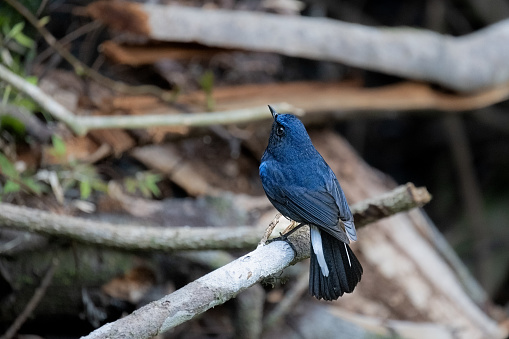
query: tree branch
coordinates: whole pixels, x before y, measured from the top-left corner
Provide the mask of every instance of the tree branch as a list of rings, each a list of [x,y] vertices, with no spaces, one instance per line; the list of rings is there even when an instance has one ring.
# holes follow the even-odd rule
[[[8,115],[22,122],[28,134],[32,135],[35,139],[41,142],[47,142],[51,138],[52,132],[50,128],[45,124],[38,119],[30,112],[22,106],[17,106],[8,104],[0,103],[0,116],[4,115]]]
[[[150,338],[166,331],[234,297],[241,291],[288,266],[309,256],[309,240],[308,231],[303,228],[289,236],[296,253],[286,242],[278,241],[262,246],[238,259],[214,271],[155,302],[151,303],[129,315],[112,323],[107,324],[83,338],[89,339],[98,338]],[[429,201],[430,197],[425,189],[416,189],[411,183],[397,188],[388,194],[383,195],[382,199],[370,200],[360,206],[367,215],[387,216],[392,211],[415,206],[415,201]],[[359,207],[354,207],[357,213]],[[360,225],[364,223],[357,221]]]
[[[217,124],[223,125],[255,121],[271,118],[264,102],[290,101],[291,105],[284,103],[272,104],[278,111],[302,114],[301,108],[309,112],[336,111],[334,117],[339,120],[353,116],[353,111],[361,111],[365,115],[372,115],[374,111],[399,110],[428,110],[433,109],[454,112],[482,108],[509,98],[509,84],[470,95],[459,95],[445,94],[435,90],[424,84],[408,83],[397,84],[374,89],[351,88],[342,84],[307,83],[274,84],[255,87],[251,85],[218,89],[214,95],[220,111],[209,113],[177,114],[156,114],[124,116],[77,116],[57,102],[50,96],[0,64],[0,78],[28,96],[55,118],[63,122],[77,135],[85,135],[89,130],[111,128],[144,128],[162,126],[205,126]],[[197,96],[189,95],[182,99],[186,105],[196,105]],[[232,97],[249,97],[240,104],[238,100],[228,101]],[[252,98],[254,92],[261,95],[261,99]],[[252,106],[251,108],[238,108]]]
[[[277,241],[265,246],[261,247],[222,267],[192,282],[180,289],[135,311],[131,314],[112,323],[107,324],[96,330],[84,338],[90,339],[95,338],[135,338],[139,339],[151,338],[195,317],[211,308],[221,304],[234,297],[240,292],[255,284],[261,280],[283,269],[291,263],[294,257],[294,252],[287,242]]]
[[[221,249],[244,249],[256,247],[263,233],[262,229],[248,226],[232,227],[174,227],[168,228],[139,225],[118,225],[79,218],[54,214],[39,210],[7,204],[0,204],[0,225],[15,229],[75,240],[84,243],[127,250],[158,250],[163,251],[184,250]],[[425,188],[416,188],[413,184],[409,183],[379,197],[352,206],[357,228],[376,220],[423,205],[430,201],[431,197]]]
[[[17,10],[31,25],[35,27],[47,43],[52,48],[68,62],[72,65],[76,73],[80,75],[85,75],[97,82],[116,91],[129,94],[149,94],[160,98],[165,101],[173,101],[175,98],[175,93],[170,91],[166,91],[156,86],[150,85],[131,86],[121,82],[113,80],[104,76],[93,69],[84,64],[67,50],[61,43],[57,41],[53,35],[48,31],[30,11],[19,2],[15,0],[5,0],[8,4]]]
[[[290,240],[295,247],[296,253],[286,242],[276,241],[265,246],[261,246],[252,252],[214,271],[171,294],[149,304],[126,317],[104,326],[89,334],[86,338],[151,338],[189,320],[215,306],[223,303],[254,284],[292,264],[309,256],[309,237],[307,229],[303,228],[290,236]],[[177,228],[168,233],[169,229],[134,226],[119,226],[103,223],[94,223],[90,220],[61,216],[28,208],[4,204],[0,204],[0,223],[5,226],[51,235],[58,235],[96,244],[117,247],[121,244],[127,244],[127,248],[148,249],[189,249],[189,235],[207,238],[214,237],[220,242],[227,244],[244,241],[246,233],[234,239],[223,236],[232,229],[196,228]],[[354,215],[359,216],[358,225],[363,225],[377,217],[387,216],[412,207],[420,206],[429,201],[430,197],[425,188],[415,188],[411,183],[397,188],[379,199],[370,200],[366,203],[353,206]],[[184,247],[162,245],[168,242],[175,244],[180,241],[188,241]],[[255,245],[260,234],[253,236],[252,244]],[[377,215],[368,220],[364,215]]]
[[[244,109],[209,113],[179,114],[158,114],[138,116],[77,116],[46,94],[36,86],[29,83],[0,64],[0,78],[27,95],[54,117],[63,122],[75,133],[79,135],[84,135],[91,129],[118,128],[139,128],[169,126],[205,126],[219,124],[233,124],[266,119],[270,118],[270,114],[266,106],[262,106]],[[274,104],[275,109],[285,112],[290,112],[299,113],[301,111],[288,104],[284,103]]]
[[[291,56],[339,62],[349,65],[392,74],[407,78],[433,82],[458,91],[466,92],[475,91],[509,82],[509,49],[499,42],[509,40],[509,20],[505,20],[474,33],[458,38],[442,35],[431,31],[409,28],[375,28],[323,18],[316,18],[267,14],[256,12],[222,10],[148,4],[124,4],[106,1],[97,1],[87,7],[91,15],[114,28],[147,36],[153,39],[165,41],[196,42],[209,46],[278,53]]]
[[[85,134],[87,130],[79,126],[73,113],[68,110],[45,93],[36,86],[26,81],[21,77],[17,75],[1,64],[0,65],[0,78],[23,93],[27,95],[46,111],[52,115],[55,118],[61,121],[71,128],[76,134]]]

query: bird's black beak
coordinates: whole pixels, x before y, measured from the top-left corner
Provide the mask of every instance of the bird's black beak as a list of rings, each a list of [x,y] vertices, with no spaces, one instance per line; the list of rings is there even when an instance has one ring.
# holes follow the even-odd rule
[[[268,104],[269,110],[270,110],[274,120],[276,120],[278,114],[274,109],[274,108],[269,105]]]

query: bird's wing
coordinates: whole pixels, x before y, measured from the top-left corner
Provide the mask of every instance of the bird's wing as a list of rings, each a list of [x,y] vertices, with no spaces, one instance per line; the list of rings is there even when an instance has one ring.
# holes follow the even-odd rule
[[[289,218],[298,222],[316,225],[336,238],[346,243],[349,243],[349,238],[343,229],[338,224],[340,219],[343,215],[347,218],[350,211],[343,194],[342,200],[336,201],[336,195],[341,199],[341,192],[334,192],[339,189],[327,181],[325,185],[318,185],[312,188],[308,188],[289,184],[285,186],[285,177],[283,172],[263,162],[260,167],[260,175],[264,189],[268,197],[276,208],[284,215]],[[346,204],[347,213],[343,211],[343,203]]]
[[[339,209],[339,217],[343,222],[349,239],[353,241],[357,240],[356,230],[355,228],[353,216],[351,212],[347,201],[343,191],[333,171],[329,167],[329,174],[328,179],[326,182],[326,187],[327,191],[331,193]]]
[[[345,243],[349,243],[349,239],[344,231],[338,224],[339,209],[334,197],[324,189],[316,191],[316,190],[311,191],[305,188],[299,187],[290,187],[286,189],[283,188],[287,210],[291,212],[289,217],[297,221],[318,226],[323,230]]]

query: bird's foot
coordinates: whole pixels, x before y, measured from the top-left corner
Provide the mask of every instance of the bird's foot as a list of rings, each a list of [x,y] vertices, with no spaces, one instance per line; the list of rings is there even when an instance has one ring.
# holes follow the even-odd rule
[[[291,231],[285,232],[280,232],[280,236],[272,239],[267,240],[266,244],[276,241],[284,241],[289,244],[292,249],[293,249],[294,253],[298,253],[296,249],[292,243],[288,238],[291,234],[298,230],[300,227],[304,225],[303,223],[299,223],[294,227],[289,230]],[[293,224],[296,224],[296,221],[292,221]],[[285,231],[290,228],[289,226]]]

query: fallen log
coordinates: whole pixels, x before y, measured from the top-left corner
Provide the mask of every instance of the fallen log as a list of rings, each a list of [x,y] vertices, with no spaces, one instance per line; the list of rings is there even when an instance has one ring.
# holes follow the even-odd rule
[[[466,92],[476,91],[509,82],[509,50],[499,42],[509,40],[509,20],[505,20],[466,36],[456,38],[425,30],[409,28],[383,28],[371,27],[329,19],[278,15],[257,12],[237,11],[121,2],[97,1],[86,7],[90,15],[117,30],[135,33],[160,41],[195,42],[208,46],[278,53],[291,56],[339,62],[354,66],[396,75],[407,78],[432,82],[457,91]]]

